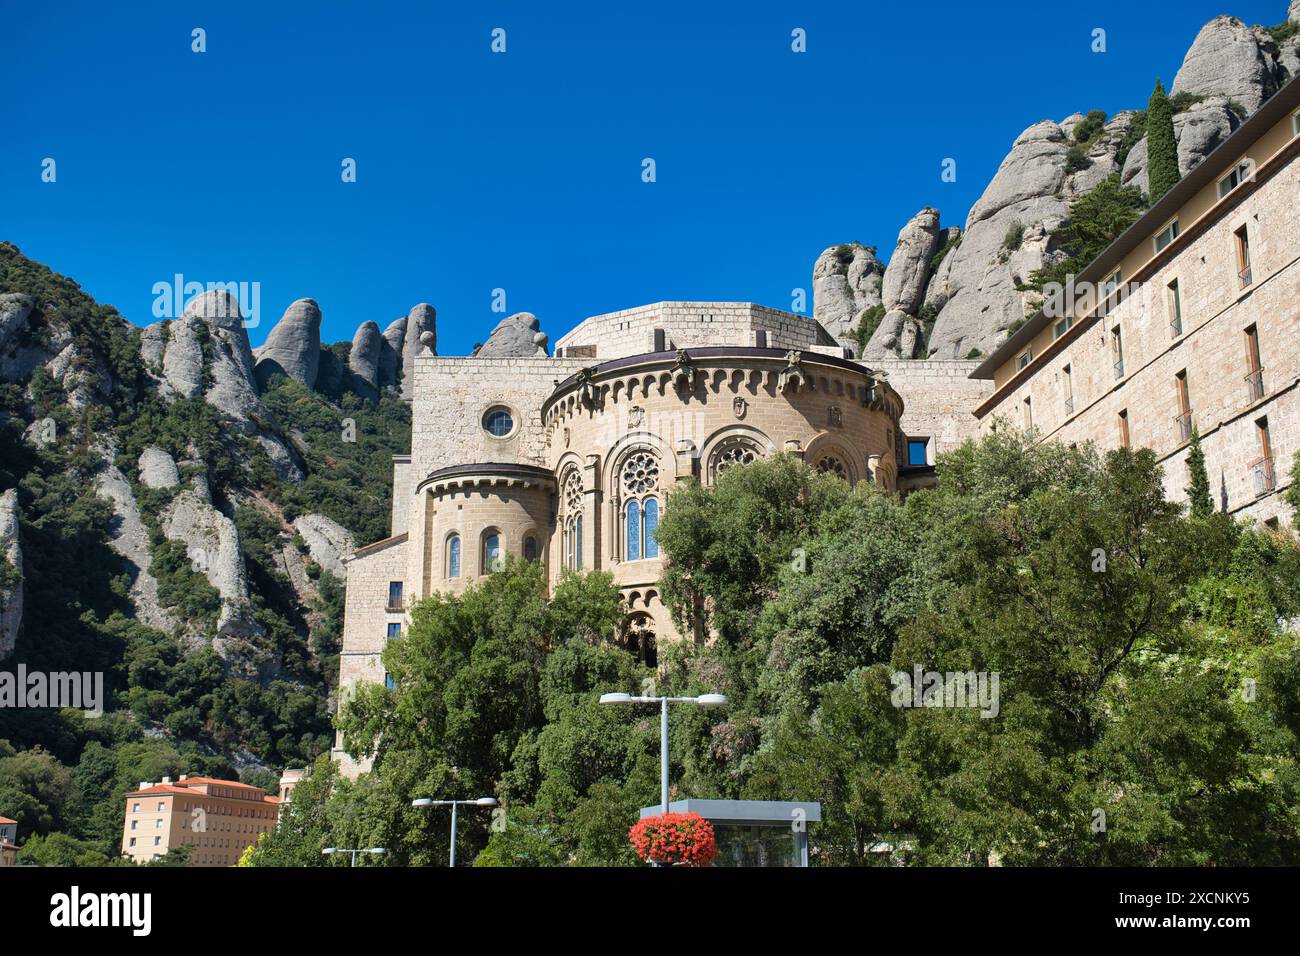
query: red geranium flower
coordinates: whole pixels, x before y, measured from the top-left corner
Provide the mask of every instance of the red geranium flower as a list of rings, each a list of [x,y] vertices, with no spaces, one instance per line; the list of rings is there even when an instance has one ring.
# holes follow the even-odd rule
[[[710,866],[717,854],[716,838],[712,825],[696,813],[666,813],[642,819],[629,830],[629,841],[640,859],[662,865]]]

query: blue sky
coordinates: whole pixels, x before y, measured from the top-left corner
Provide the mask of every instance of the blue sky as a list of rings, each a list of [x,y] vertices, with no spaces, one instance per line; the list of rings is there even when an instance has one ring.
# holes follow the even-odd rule
[[[1143,106],[1157,74],[1169,84],[1200,25],[1220,12],[1268,25],[1286,19],[1286,0],[1038,3],[574,3],[261,3],[8,4],[0,19],[4,144],[0,152],[0,234],[139,324],[153,322],[154,284],[182,273],[187,280],[260,282],[262,323],[249,334],[257,346],[290,301],[309,295],[323,307],[325,342],[347,339],[368,318],[383,326],[421,300],[437,306],[441,354],[464,354],[494,326],[493,289],[505,289],[507,311],[534,311],[553,340],[586,316],[665,299],[746,300],[789,309],[794,288],[811,289],[811,266],[823,247],[855,239],[889,252],[900,228],[920,207],[938,206],[945,225],[961,224],[1018,133],[1038,119]],[[806,29],[807,53],[791,52],[791,30]],[[491,53],[491,30],[505,29],[507,53]],[[194,27],[206,29],[207,53],[190,51]],[[344,157],[357,160],[357,182],[340,181]],[[1107,52],[1091,52],[1092,29],[1106,29]],[[957,159],[957,182],[940,181],[946,157]],[[40,181],[45,157],[57,162],[57,182]],[[640,180],[645,157],[655,159],[657,182]]]

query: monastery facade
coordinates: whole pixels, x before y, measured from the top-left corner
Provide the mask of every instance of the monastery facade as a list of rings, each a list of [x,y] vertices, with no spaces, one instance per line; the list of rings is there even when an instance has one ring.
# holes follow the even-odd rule
[[[401,636],[412,604],[438,591],[459,593],[508,555],[541,562],[552,584],[565,569],[609,571],[623,594],[627,615],[617,639],[651,665],[661,642],[679,637],[657,591],[663,564],[654,535],[676,483],[692,479],[709,487],[725,469],[779,453],[791,454],[824,471],[900,494],[933,482],[935,455],[992,428],[1022,427],[1043,441],[1154,448],[1163,463],[1168,497],[1185,499],[1187,452],[1194,427],[1201,439],[1218,508],[1277,527],[1292,523],[1282,497],[1300,439],[1300,143],[1300,82],[1279,91],[1079,275],[1075,285],[1103,292],[1036,313],[985,359],[860,363],[811,318],[747,303],[664,302],[586,319],[547,352],[542,337],[535,356],[438,357],[425,347],[414,359],[412,451],[394,460],[391,537],[360,548],[349,560],[340,689],[387,679],[380,656],[387,641]],[[345,774],[355,775],[367,766],[335,748]]]

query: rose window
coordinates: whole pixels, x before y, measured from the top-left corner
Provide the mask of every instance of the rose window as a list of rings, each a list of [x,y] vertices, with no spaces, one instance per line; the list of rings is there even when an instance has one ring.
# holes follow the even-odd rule
[[[639,452],[629,457],[623,468],[623,479],[626,492],[630,495],[637,495],[654,490],[657,486],[659,471],[658,461],[654,456],[646,452]]]

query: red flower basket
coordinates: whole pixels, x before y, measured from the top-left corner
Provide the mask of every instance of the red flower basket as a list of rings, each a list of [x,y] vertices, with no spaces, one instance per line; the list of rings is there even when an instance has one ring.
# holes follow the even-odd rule
[[[638,857],[644,861],[668,866],[677,865],[704,867],[711,865],[718,853],[714,830],[711,824],[697,813],[666,813],[642,819],[629,830],[629,840]]]

